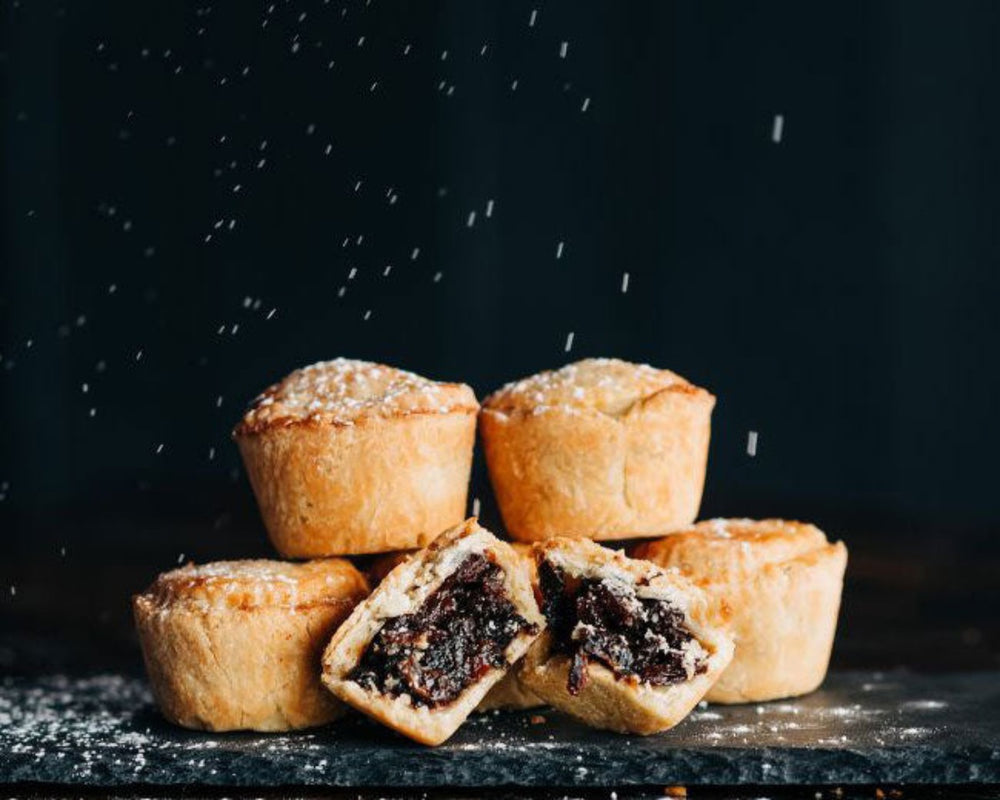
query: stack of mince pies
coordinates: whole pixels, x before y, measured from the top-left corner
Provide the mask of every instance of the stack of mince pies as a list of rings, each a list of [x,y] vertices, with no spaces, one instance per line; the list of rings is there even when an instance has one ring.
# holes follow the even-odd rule
[[[706,469],[714,396],[670,371],[609,359],[589,359],[505,385],[480,404],[465,384],[437,382],[384,365],[339,358],[297,370],[256,398],[233,432],[270,538],[283,560],[244,560],[191,565],[165,573],[132,601],[140,642],[156,702],[169,721],[194,729],[278,731],[328,724],[353,709],[418,742],[435,746],[449,738],[472,712],[552,706],[591,726],[624,733],[651,734],[677,725],[700,701],[745,704],[812,692],[824,679],[834,638],[847,554],[813,525],[779,520],[712,520],[696,523]],[[491,481],[510,543],[465,516],[477,421]],[[368,555],[366,575],[349,559]]]

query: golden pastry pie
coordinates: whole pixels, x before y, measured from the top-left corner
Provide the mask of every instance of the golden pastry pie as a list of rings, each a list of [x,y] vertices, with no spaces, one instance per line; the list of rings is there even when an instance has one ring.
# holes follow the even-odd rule
[[[507,385],[486,399],[480,414],[480,430],[490,477],[506,527],[511,536],[524,542],[562,536],[604,540],[656,536],[696,519],[705,477],[714,396],[672,372],[612,359],[589,359]]]
[[[780,520],[717,519],[701,522],[659,540],[638,545],[633,554],[666,567],[676,567],[714,594],[725,599],[732,611],[736,651],[732,662],[706,696],[710,702],[731,703],[764,701],[804,694],[817,688],[825,678],[837,622],[848,551],[842,542],[829,543],[824,533],[814,525]]]
[[[620,732],[650,734],[667,729],[678,723],[699,702],[732,659],[733,647],[724,608],[675,570],[664,570],[646,561],[633,560],[585,539],[555,539],[536,544],[537,586],[548,627],[521,663],[520,680],[544,701],[590,725]]]
[[[526,561],[472,519],[442,534],[427,547],[392,570],[338,630],[327,647],[323,659],[323,682],[338,698],[402,734],[425,744],[438,744],[449,738],[536,638],[544,623],[534,596]]]
[[[297,370],[256,398],[234,432],[265,526],[278,553],[290,558],[373,553],[422,547],[441,531],[464,519],[478,406],[473,390],[464,384],[440,383],[395,368],[367,362],[338,359]]]
[[[160,575],[147,591],[133,598],[134,617],[153,694],[165,718],[184,727],[217,731],[239,730],[278,731],[326,724],[344,712],[344,707],[327,692],[320,681],[321,650],[335,630],[368,591],[365,578],[345,559],[327,559],[297,564],[264,560],[230,561],[183,567]]]

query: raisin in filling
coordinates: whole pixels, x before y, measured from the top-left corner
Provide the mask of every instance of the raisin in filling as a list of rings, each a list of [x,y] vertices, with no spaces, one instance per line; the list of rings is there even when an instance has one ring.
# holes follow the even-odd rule
[[[388,620],[373,638],[348,678],[369,690],[392,696],[409,695],[414,705],[432,708],[450,703],[492,668],[507,666],[505,651],[512,640],[523,632],[537,633],[537,627],[520,616],[506,593],[503,569],[483,555],[473,554],[464,559],[458,567],[423,603],[417,611]]]
[[[599,662],[612,671],[617,679],[662,686],[683,682],[707,669],[706,653],[687,626],[683,612],[664,599],[636,597],[634,588],[618,581],[574,577],[544,560],[539,567],[541,605],[551,633],[553,653],[569,656],[571,662],[567,687],[571,695],[578,695],[588,681],[587,665],[591,661]]]

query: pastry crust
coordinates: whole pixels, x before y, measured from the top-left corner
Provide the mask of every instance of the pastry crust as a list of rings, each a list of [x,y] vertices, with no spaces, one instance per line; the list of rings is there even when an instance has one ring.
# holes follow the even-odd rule
[[[363,554],[422,547],[442,530],[464,519],[478,405],[473,391],[466,385],[435,382],[401,370],[367,362],[338,359],[297,370],[259,396],[233,432],[272,543],[282,556],[292,558]]]
[[[491,689],[474,710],[478,713],[484,713],[492,711],[514,711],[525,710],[543,707],[545,703],[522,683],[519,676],[519,670],[515,664]]]
[[[520,680],[544,701],[592,726],[624,733],[651,734],[668,729],[682,720],[703,697],[729,663],[733,654],[733,642],[727,626],[727,611],[724,605],[714,601],[690,581],[674,570],[664,570],[648,562],[634,560],[589,541],[560,538],[537,544],[534,552],[538,563],[545,559],[574,577],[608,579],[633,587],[638,597],[667,600],[684,614],[686,626],[702,649],[705,668],[679,683],[663,686],[618,678],[603,664],[592,661],[586,665],[587,680],[577,695],[570,694],[568,688],[571,660],[568,655],[554,653],[551,628],[542,634],[521,663]]]
[[[588,359],[508,385],[486,399],[480,414],[480,429],[490,476],[506,528],[513,537],[526,542],[564,536],[604,540],[656,536],[696,519],[705,477],[714,396],[672,372],[612,359]]]
[[[540,629],[544,624],[533,593],[527,564],[507,544],[497,539],[472,518],[441,535],[424,550],[405,560],[386,576],[369,598],[359,605],[334,635],[323,655],[323,683],[341,700],[391,728],[423,744],[436,745],[450,737],[507,670],[492,668],[471,684],[452,702],[434,707],[415,705],[408,694],[392,696],[365,688],[347,677],[357,665],[370,642],[388,620],[417,611],[423,603],[470,554],[485,554],[503,569],[506,594],[523,618]],[[523,630],[506,646],[505,657],[509,665],[518,661],[538,634]]]
[[[835,633],[848,552],[843,542],[829,543],[825,534],[813,525],[774,519],[757,521],[745,520],[708,520],[653,542],[643,543],[633,550],[636,558],[644,558],[666,567],[677,567],[718,597],[725,598],[732,610],[736,652],[732,662],[705,698],[711,702],[724,703],[758,702],[801,695],[813,691],[824,681]]]
[[[382,554],[373,559],[365,572],[370,585],[374,589],[398,566],[419,551],[415,550],[406,550]]]
[[[345,708],[327,693],[318,679],[321,649],[341,621],[367,593],[366,579],[348,562],[337,558],[297,564],[263,560],[218,562],[197,566],[191,565],[162,574],[145,592],[133,597],[134,618],[153,694],[165,718],[187,728],[221,731],[239,730],[280,731],[326,724],[342,714]]]

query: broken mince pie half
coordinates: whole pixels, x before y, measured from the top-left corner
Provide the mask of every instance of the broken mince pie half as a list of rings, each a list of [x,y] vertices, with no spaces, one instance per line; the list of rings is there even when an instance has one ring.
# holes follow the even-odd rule
[[[633,560],[587,540],[562,538],[539,543],[534,548],[537,567],[536,593],[548,626],[522,662],[519,677],[524,684],[547,703],[593,726],[625,733],[650,734],[670,728],[684,718],[702,698],[732,659],[734,646],[727,628],[727,609],[673,569],[668,571],[645,561]]]
[[[521,684],[518,678],[516,669],[511,669],[502,679],[493,686],[476,708],[475,712],[527,710],[544,706],[544,703]],[[396,567],[411,557],[416,551],[400,551],[392,553],[384,554],[375,559],[369,567],[366,574],[371,585],[376,586]],[[534,574],[534,561],[531,545],[523,543],[514,542],[509,545],[527,565],[530,574]]]
[[[545,625],[531,586],[528,563],[473,519],[443,533],[426,548],[392,569],[366,601],[359,605],[331,639],[323,658],[323,682],[338,698],[389,727],[423,744],[436,745],[448,739],[491,689],[530,646]]]

